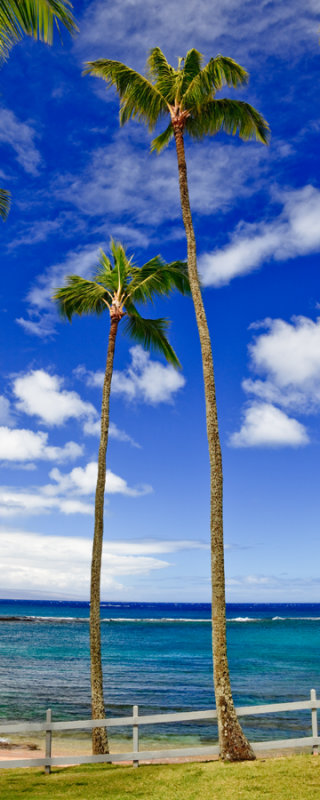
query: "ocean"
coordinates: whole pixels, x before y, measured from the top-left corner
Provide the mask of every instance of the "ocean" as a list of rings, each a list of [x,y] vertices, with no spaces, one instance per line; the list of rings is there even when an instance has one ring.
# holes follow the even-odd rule
[[[130,714],[134,703],[138,705],[140,714],[207,709],[214,707],[212,673],[210,604],[101,603],[102,655],[107,715],[118,716]],[[0,605],[0,716],[2,720],[43,720],[47,708],[51,707],[54,720],[90,717],[89,635],[89,604],[84,602],[1,600]],[[228,653],[233,694],[236,706],[309,699],[311,687],[320,692],[320,604],[228,604],[227,609]],[[242,720],[243,727],[252,741],[310,735],[310,712],[291,713],[246,718]],[[144,737],[188,744],[215,742],[217,737],[216,725],[205,723],[180,724],[144,728]],[[131,736],[131,728],[116,732],[125,738]]]

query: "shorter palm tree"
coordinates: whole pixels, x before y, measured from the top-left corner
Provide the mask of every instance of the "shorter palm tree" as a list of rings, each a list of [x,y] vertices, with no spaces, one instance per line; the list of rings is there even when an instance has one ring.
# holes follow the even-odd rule
[[[54,295],[62,315],[70,320],[76,314],[80,315],[89,313],[100,314],[104,311],[109,311],[110,325],[106,367],[103,387],[101,417],[101,433],[98,460],[98,470],[95,500],[95,516],[91,571],[90,615],[91,689],[92,719],[105,718],[101,654],[100,601],[101,565],[103,538],[103,519],[106,473],[106,457],[108,440],[110,396],[116,337],[120,320],[125,319],[125,333],[148,349],[152,348],[158,351],[175,367],[179,367],[180,363],[166,336],[169,321],[165,319],[145,319],[139,313],[135,304],[140,303],[144,304],[156,296],[167,295],[176,288],[184,294],[189,292],[189,284],[186,265],[180,261],[166,265],[158,255],[139,268],[128,259],[122,245],[111,240],[112,263],[105,253],[101,250],[100,265],[93,279],[88,280],[73,274],[67,278],[67,285],[57,290]],[[108,753],[107,731],[103,728],[95,728],[93,732],[93,753]]]

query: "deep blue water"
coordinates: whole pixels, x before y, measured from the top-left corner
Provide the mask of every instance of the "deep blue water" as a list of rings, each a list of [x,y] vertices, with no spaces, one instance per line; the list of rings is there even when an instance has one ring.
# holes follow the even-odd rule
[[[132,705],[138,704],[140,714],[207,708],[213,708],[210,604],[177,604],[105,603],[101,606],[103,666],[107,712],[113,716],[131,713]],[[0,604],[0,717],[7,719],[42,719],[46,709],[51,706],[54,718],[83,718],[90,715],[90,699],[88,603],[79,603],[2,600]],[[320,604],[229,604],[227,608],[228,653],[233,693],[236,705],[245,705],[296,700],[309,698],[311,687],[320,692]],[[247,719],[244,727],[252,739],[275,738],[310,734],[310,713],[284,714]],[[203,742],[216,737],[214,726],[190,724],[145,730],[150,735],[179,736],[183,733]]]

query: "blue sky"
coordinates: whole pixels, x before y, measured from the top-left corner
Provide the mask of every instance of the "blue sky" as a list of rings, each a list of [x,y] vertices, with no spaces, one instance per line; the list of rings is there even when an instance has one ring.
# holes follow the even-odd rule
[[[50,296],[70,272],[90,276],[97,262],[99,247],[107,249],[111,235],[121,240],[140,265],[159,252],[168,261],[187,256],[179,205],[176,159],[173,143],[160,157],[149,153],[149,133],[135,121],[119,129],[117,97],[100,80],[81,76],[83,61],[103,57],[118,59],[142,71],[149,48],[159,45],[173,64],[193,46],[207,59],[220,52],[235,59],[250,71],[250,85],[237,96],[254,104],[269,122],[273,136],[269,147],[221,135],[198,144],[187,143],[189,181],[205,300],[213,345],[225,480],[225,529],[227,596],[228,601],[319,601],[319,504],[320,310],[319,273],[320,229],[319,142],[319,1],[268,3],[196,0],[166,4],[153,0],[125,0],[119,5],[98,0],[75,7],[80,32],[76,38],[49,47],[26,40],[15,47],[1,72],[0,143],[1,184],[12,192],[12,208],[7,223],[1,225],[2,249],[1,303],[3,338],[1,365],[0,431],[1,597],[87,599],[102,376],[106,354],[108,318],[81,318],[68,325],[60,321]],[[183,365],[181,374],[119,335],[111,407],[102,591],[103,600],[209,601],[209,476],[200,354],[191,300],[176,296],[158,304],[151,313],[172,319],[170,338]]]

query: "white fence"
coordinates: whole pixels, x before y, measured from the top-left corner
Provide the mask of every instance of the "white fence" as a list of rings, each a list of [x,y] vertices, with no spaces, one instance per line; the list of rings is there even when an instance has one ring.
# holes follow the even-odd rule
[[[138,706],[133,706],[133,716],[94,720],[58,721],[53,723],[50,708],[46,713],[45,722],[8,722],[0,724],[0,734],[45,732],[45,757],[39,758],[0,760],[0,768],[43,766],[46,772],[50,772],[52,766],[108,762],[115,763],[132,761],[136,768],[141,761],[151,761],[182,757],[193,757],[195,761],[200,756],[210,756],[219,754],[219,745],[156,750],[139,750],[139,728],[143,725],[149,725],[212,720],[217,718],[217,710],[211,710],[138,716]],[[88,730],[106,725],[107,729],[132,725],[132,751],[104,755],[60,756],[52,757],[52,735],[54,731]],[[317,711],[320,707],[320,700],[317,700],[316,692],[313,688],[310,693],[311,700],[263,705],[236,707],[237,717],[309,710],[311,713],[311,735],[300,738],[279,739],[270,741],[251,742],[254,752],[309,746],[314,753],[318,752],[319,743]]]

